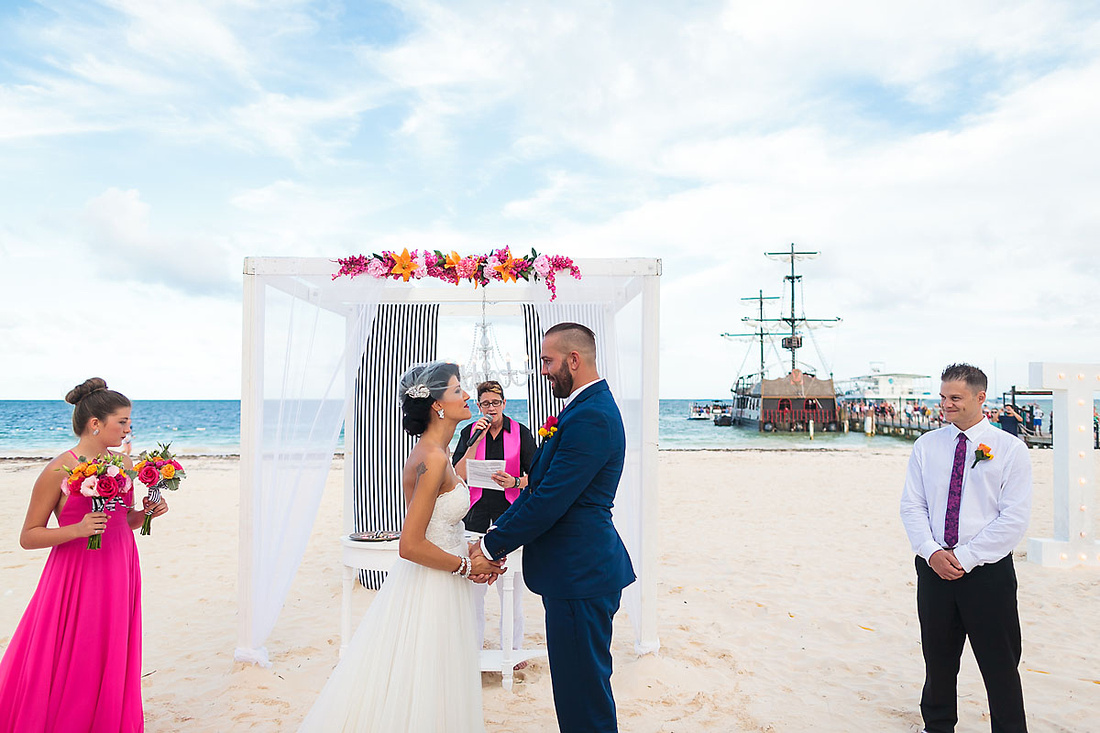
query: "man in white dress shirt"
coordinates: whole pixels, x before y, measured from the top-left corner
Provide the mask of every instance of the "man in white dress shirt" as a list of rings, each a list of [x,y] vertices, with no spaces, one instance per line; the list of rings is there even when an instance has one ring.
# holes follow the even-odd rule
[[[926,673],[920,706],[927,733],[953,733],[957,720],[957,679],[964,642],[968,637],[986,686],[993,733],[1023,733],[1026,727],[1020,678],[1021,638],[1012,552],[1025,535],[1029,522],[1032,487],[1030,456],[1024,442],[990,425],[982,413],[988,380],[982,370],[964,363],[948,366],[941,376],[941,406],[947,426],[920,436],[913,447],[901,502],[901,517],[916,557],[918,614]]]

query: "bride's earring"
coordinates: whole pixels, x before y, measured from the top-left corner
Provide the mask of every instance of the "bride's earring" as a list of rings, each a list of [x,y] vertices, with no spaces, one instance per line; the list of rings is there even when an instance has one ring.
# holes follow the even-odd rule
[[[440,419],[444,419],[445,417],[445,410],[441,407],[437,412],[438,415]]]
[[[99,434],[99,429],[95,429],[93,432],[93,436],[95,436]]]

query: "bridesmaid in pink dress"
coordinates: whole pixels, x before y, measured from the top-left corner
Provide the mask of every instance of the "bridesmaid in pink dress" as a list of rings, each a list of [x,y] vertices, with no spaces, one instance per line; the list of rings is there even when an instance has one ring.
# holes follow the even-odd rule
[[[65,467],[75,467],[79,456],[107,455],[130,431],[131,402],[122,394],[107,389],[104,380],[93,377],[71,391],[65,399],[74,406],[73,429],[80,439],[76,446],[49,463],[36,481],[19,542],[24,549],[52,548],[38,586],[0,662],[0,733],[132,733],[144,730],[141,694],[141,625],[140,570],[133,531],[143,524],[143,510],[121,508],[107,512],[93,512],[90,499],[77,493],[65,497],[60,489]],[[102,549],[87,550],[88,536],[102,534]],[[164,501],[154,506],[154,517],[168,511]],[[133,506],[133,489],[124,495],[124,505]],[[47,527],[51,513],[57,518],[57,527]],[[129,457],[124,458],[126,467],[133,467]]]

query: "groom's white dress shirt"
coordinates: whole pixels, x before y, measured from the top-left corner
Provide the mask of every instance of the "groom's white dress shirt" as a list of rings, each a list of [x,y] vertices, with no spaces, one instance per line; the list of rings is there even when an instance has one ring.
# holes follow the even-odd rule
[[[985,418],[964,432],[952,425],[926,433],[916,441],[909,463],[901,504],[901,517],[914,552],[927,560],[938,550],[945,549],[944,534],[950,480],[958,436],[962,431],[966,436],[966,452],[960,510],[958,543],[954,552],[964,571],[969,572],[976,566],[996,562],[1012,552],[1025,535],[1029,523],[1032,488],[1031,464],[1026,443],[991,424]],[[992,458],[974,464],[976,449],[983,443],[991,448]]]

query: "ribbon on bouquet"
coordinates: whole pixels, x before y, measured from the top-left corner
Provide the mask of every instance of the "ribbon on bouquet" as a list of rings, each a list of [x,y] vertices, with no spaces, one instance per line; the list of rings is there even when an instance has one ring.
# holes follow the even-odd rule
[[[155,505],[161,501],[161,491],[162,483],[158,483],[148,487],[148,497],[151,505],[145,511],[145,518],[140,533],[142,535],[151,535],[151,523]]]

